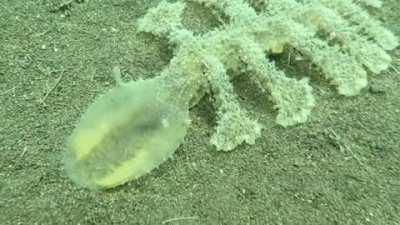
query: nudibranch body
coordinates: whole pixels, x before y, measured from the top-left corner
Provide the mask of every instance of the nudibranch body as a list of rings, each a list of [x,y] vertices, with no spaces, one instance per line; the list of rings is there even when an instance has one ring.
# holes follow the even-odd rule
[[[131,82],[115,87],[92,104],[82,117],[80,123],[73,132],[68,142],[68,149],[64,159],[65,166],[68,174],[75,183],[91,189],[102,189],[114,187],[141,176],[153,169],[169,158],[183,141],[189,120],[188,109],[170,101],[160,79],[150,79]]]

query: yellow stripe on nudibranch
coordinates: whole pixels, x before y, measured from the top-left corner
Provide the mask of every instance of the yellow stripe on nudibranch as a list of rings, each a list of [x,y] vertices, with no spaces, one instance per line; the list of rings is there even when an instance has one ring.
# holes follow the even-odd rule
[[[78,160],[83,160],[89,155],[91,150],[97,145],[101,142],[105,135],[109,130],[110,126],[105,124],[100,124],[97,128],[91,129],[83,129],[79,131],[80,132],[75,135],[75,137],[71,139],[71,144],[70,142],[71,149],[74,153]]]
[[[150,156],[149,157],[149,152],[146,152],[146,149],[142,149],[134,158],[129,160],[125,162],[120,166],[114,169],[112,173],[100,179],[95,181],[96,184],[102,187],[112,187],[117,186],[126,182],[133,178],[138,177],[149,171],[144,170],[147,166],[148,161]]]
[[[117,186],[139,177],[157,167],[169,157],[183,141],[189,120],[188,109],[168,100],[169,91],[156,79],[131,82],[114,88],[93,103],[83,115],[80,122],[70,137],[66,154],[64,160],[66,171],[72,180],[82,186],[92,189],[103,189]]]

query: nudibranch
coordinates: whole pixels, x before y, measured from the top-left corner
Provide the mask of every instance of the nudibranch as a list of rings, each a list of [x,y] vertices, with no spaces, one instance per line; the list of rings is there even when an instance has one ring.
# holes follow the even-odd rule
[[[115,87],[96,100],[83,115],[78,125],[68,140],[67,151],[64,158],[65,167],[69,176],[75,183],[90,189],[104,189],[114,187],[141,176],[153,169],[169,158],[183,141],[189,121],[188,111],[187,107],[168,96],[171,91],[166,89],[165,80],[156,78],[147,80],[132,81]]]

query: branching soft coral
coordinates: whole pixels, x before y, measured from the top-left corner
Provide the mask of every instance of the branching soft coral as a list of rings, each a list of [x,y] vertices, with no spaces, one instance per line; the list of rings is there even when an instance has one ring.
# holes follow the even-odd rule
[[[397,46],[397,39],[377,21],[373,19],[359,6],[351,0],[307,0],[303,1],[289,0],[265,0],[264,8],[258,13],[243,0],[191,0],[211,8],[214,12],[229,17],[229,22],[218,29],[196,36],[190,31],[184,28],[180,20],[185,6],[185,2],[169,3],[164,1],[139,21],[139,30],[161,36],[168,37],[172,43],[176,44],[178,49],[169,67],[178,69],[183,76],[192,77],[196,82],[188,84],[195,86],[205,82],[208,83],[215,96],[219,119],[216,132],[210,141],[221,150],[230,150],[242,142],[253,143],[255,138],[259,136],[259,127],[237,103],[226,70],[246,66],[249,78],[259,84],[261,88],[269,92],[278,110],[276,122],[284,127],[307,121],[315,102],[307,79],[297,80],[286,77],[284,72],[277,69],[273,62],[267,60],[267,55],[284,51],[285,47],[293,47],[304,55],[321,70],[324,75],[337,89],[340,94],[348,96],[357,95],[367,84],[367,71],[378,73],[388,68],[392,58],[385,52]],[[362,4],[377,7],[381,5],[380,1],[364,0]]]

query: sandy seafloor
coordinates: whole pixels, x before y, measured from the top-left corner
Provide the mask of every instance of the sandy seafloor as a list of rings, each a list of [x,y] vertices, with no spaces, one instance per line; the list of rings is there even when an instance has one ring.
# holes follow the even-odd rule
[[[311,74],[317,105],[307,123],[285,129],[273,123],[276,113],[270,103],[244,75],[234,80],[235,89],[240,96],[242,106],[265,126],[260,139],[253,146],[243,145],[229,153],[217,152],[209,142],[215,123],[215,116],[211,96],[206,96],[190,111],[192,123],[184,142],[175,153],[174,157],[149,174],[127,184],[105,192],[94,192],[80,188],[70,181],[62,167],[61,156],[65,148],[65,142],[81,115],[94,98],[115,85],[110,73],[114,65],[120,64],[124,81],[157,76],[172,57],[172,50],[168,45],[167,40],[136,32],[135,23],[149,8],[158,4],[159,0],[149,0],[72,1],[71,7],[57,7],[65,1],[37,0],[3,0],[0,5],[0,225],[17,224],[130,224],[134,225],[177,224],[221,225],[274,224],[344,224],[399,225],[400,219],[400,50],[392,50],[393,68],[381,74],[369,76],[370,85],[359,96],[348,98],[339,96],[333,88],[315,74]],[[191,3],[185,14],[185,23],[197,32],[205,32],[219,23],[207,9]],[[400,5],[398,0],[385,0],[383,9],[370,11],[390,29],[400,36]],[[287,71],[295,76],[305,76],[308,65],[287,66]]]

